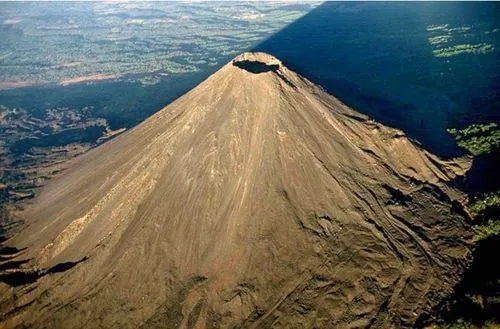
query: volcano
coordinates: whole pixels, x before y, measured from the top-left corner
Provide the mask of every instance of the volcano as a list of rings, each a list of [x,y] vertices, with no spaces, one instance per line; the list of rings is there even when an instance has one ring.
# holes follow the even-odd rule
[[[266,53],[245,53],[237,57],[191,91],[129,131],[73,160],[69,169],[49,183],[23,213],[24,228],[4,242],[0,254],[0,302],[1,328],[306,328],[411,327],[419,315],[433,307],[454,287],[469,257],[472,232],[467,224],[468,216],[461,204],[463,196],[451,183],[465,174],[470,165],[468,160],[442,160],[424,150],[401,131],[384,126],[350,108]]]

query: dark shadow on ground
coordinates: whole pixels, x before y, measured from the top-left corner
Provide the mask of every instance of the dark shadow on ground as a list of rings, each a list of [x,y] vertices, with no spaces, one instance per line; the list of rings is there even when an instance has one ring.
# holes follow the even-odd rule
[[[0,281],[7,284],[12,287],[15,287],[33,283],[37,281],[42,277],[48,274],[61,273],[71,269],[80,263],[85,261],[89,258],[85,257],[80,260],[73,262],[65,262],[57,264],[47,270],[32,268],[24,268],[21,266],[31,260],[12,261],[3,264],[3,267],[0,271]]]
[[[350,106],[382,123],[401,129],[411,137],[422,143],[424,147],[439,155],[446,157],[461,154],[454,141],[446,132],[446,128],[466,125],[473,122],[500,121],[500,114],[497,110],[500,106],[500,78],[499,51],[482,54],[464,54],[447,57],[436,57],[434,52],[441,47],[451,47],[458,44],[493,44],[497,50],[500,46],[500,33],[490,33],[499,25],[496,17],[500,17],[500,4],[490,3],[431,3],[329,2],[321,5],[254,48],[274,55],[286,65],[324,88]],[[446,45],[436,45],[433,38],[449,34],[451,38]]]
[[[500,175],[498,175],[498,169],[500,166],[500,152],[497,151],[490,154],[478,156],[473,159],[473,163],[465,178],[464,186],[462,188],[467,194],[472,195],[483,192],[492,191],[497,191],[500,187]]]
[[[500,286],[498,283],[500,276],[500,271],[499,267],[494,265],[498,259],[498,251],[500,247],[500,236],[492,236],[480,242],[479,242],[475,249],[473,256],[474,261],[464,275],[463,279],[455,288],[453,295],[446,299],[429,314],[422,314],[419,318],[415,326],[417,328],[424,328],[436,322],[441,323],[453,323],[458,319],[462,319],[481,327],[488,321],[494,320],[500,323]],[[436,320],[436,314],[440,316]]]

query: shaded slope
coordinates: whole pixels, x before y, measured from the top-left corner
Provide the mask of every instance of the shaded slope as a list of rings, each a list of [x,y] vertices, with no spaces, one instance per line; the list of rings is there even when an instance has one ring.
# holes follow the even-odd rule
[[[439,296],[451,289],[469,252],[467,242],[470,237],[456,192],[445,185],[468,168],[468,163],[444,162],[413,145],[401,131],[384,127],[353,111],[268,55],[244,53],[203,83],[132,130],[76,159],[71,169],[48,185],[25,215],[27,226],[5,244],[17,248],[8,256],[10,260],[30,260],[4,273],[38,273],[33,282],[13,288],[0,286],[4,326],[9,328],[21,323],[34,328],[75,327],[214,328],[223,327],[262,328],[374,326],[410,326],[421,312],[439,301]],[[61,264],[65,271],[49,271]]]
[[[479,122],[500,122],[500,51],[500,35],[489,32],[499,28],[500,5],[495,3],[451,2],[432,3],[416,2],[333,2],[325,2],[258,45],[253,49],[274,54],[295,70],[315,83],[320,85],[344,102],[381,123],[401,129],[409,136],[421,142],[426,148],[443,158],[463,153],[445,129],[452,127],[462,127]],[[438,57],[435,52],[462,44],[476,45],[481,43],[491,44],[496,50],[483,54],[461,54],[449,57]],[[452,37],[441,43],[439,36]]]

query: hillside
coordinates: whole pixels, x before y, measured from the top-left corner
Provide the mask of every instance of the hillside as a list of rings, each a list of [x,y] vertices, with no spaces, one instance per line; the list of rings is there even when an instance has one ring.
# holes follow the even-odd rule
[[[470,167],[467,161],[444,161],[420,148],[400,131],[380,125],[352,109],[286,67],[278,59],[263,53],[245,53],[234,59],[200,85],[131,130],[73,160],[70,169],[51,181],[24,214],[25,228],[4,243],[0,257],[0,327],[59,328],[270,328],[410,327],[419,315],[433,306],[456,284],[469,255],[471,232],[466,223],[468,216],[459,202],[463,196],[450,186]]]

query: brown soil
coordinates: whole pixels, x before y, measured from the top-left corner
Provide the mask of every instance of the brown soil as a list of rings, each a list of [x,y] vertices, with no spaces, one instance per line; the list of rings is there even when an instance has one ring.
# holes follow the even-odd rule
[[[274,57],[260,53],[243,53],[200,85],[132,130],[74,159],[69,169],[46,185],[24,214],[26,224],[22,231],[3,244],[0,292],[1,328],[25,327],[36,328],[360,328],[411,327],[421,313],[436,305],[454,287],[469,256],[471,232],[466,223],[467,215],[460,203],[462,196],[448,184],[469,169],[469,161],[443,161],[421,149],[398,130],[385,127],[354,111],[286,67]]]

